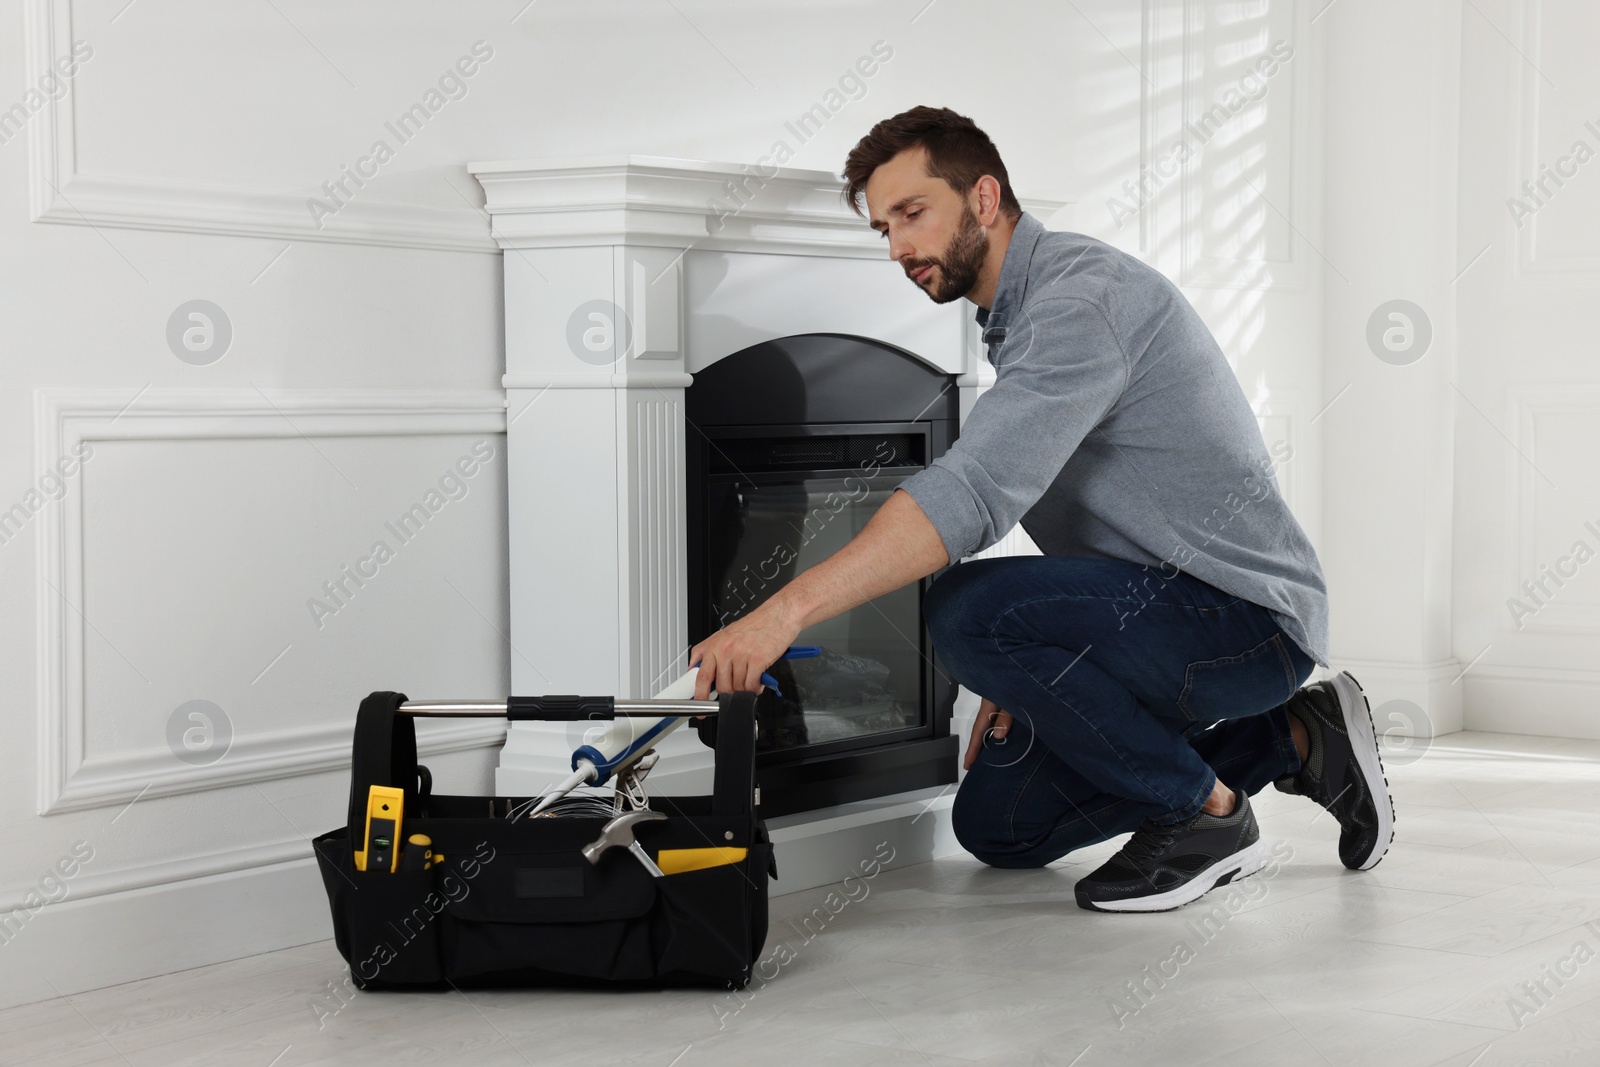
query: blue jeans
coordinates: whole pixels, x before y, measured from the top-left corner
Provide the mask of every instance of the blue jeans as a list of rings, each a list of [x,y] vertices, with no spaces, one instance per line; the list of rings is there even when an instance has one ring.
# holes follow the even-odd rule
[[[989,865],[1038,868],[1080,847],[1135,830],[1146,817],[1169,824],[1199,812],[1219,776],[1226,787],[1252,794],[1301,767],[1283,704],[1311,673],[1314,662],[1261,606],[1229,595],[1187,574],[1104,558],[1023,556],[981,559],[955,565],[936,578],[924,600],[924,615],[941,661],[963,686],[1012,714],[1014,722],[1004,739],[989,737],[962,781],[953,805],[953,829],[962,846]]]

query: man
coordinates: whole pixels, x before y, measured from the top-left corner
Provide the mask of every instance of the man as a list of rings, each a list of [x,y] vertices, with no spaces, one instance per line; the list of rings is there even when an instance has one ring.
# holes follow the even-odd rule
[[[1323,804],[1339,821],[1341,860],[1353,870],[1376,865],[1391,841],[1393,813],[1366,699],[1349,673],[1300,689],[1315,664],[1327,666],[1327,592],[1315,552],[1281,496],[1253,413],[1215,340],[1173,283],[1135,258],[1083,234],[1049,231],[1019,207],[994,144],[970,120],[947,109],[915,108],[877,124],[847,157],[845,196],[859,215],[862,194],[893,261],[936,303],[970,299],[997,375],[946,454],[901,484],[858,535],[834,556],[802,573],[756,610],[694,646],[689,661],[702,664],[696,693],[759,689],[759,676],[807,627],[955,563],[929,589],[923,612],[941,659],[981,701],[952,814],[962,846],[993,866],[1035,868],[1086,845],[1133,831],[1117,855],[1075,885],[1080,907],[1110,911],[1167,911],[1265,865],[1265,851],[1248,797],[1270,783]],[[1020,521],[1044,555],[958,561],[997,542]]]

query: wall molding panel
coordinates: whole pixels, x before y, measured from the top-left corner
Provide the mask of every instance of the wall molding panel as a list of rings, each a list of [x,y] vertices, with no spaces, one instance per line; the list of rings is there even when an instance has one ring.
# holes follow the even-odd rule
[[[1541,62],[1541,45],[1547,13],[1544,0],[1517,0],[1514,8],[1517,39],[1516,48],[1527,61],[1511,62],[1509,164],[1507,197],[1527,198],[1519,187],[1524,180],[1537,180],[1544,151],[1554,158],[1568,145],[1541,147],[1539,123],[1547,89],[1535,66]],[[1539,251],[1539,232],[1542,210],[1526,220],[1526,225],[1513,228],[1513,272],[1522,279],[1544,283],[1584,285],[1593,283],[1589,275],[1600,272],[1600,254],[1552,256]],[[1595,135],[1586,128],[1574,129],[1573,139],[1583,138],[1593,149]]]
[[[348,723],[236,737],[226,759],[202,767],[176,762],[165,749],[130,750],[109,758],[86,759],[85,647],[89,625],[80,611],[84,593],[83,493],[80,481],[38,512],[36,603],[37,633],[38,811],[47,814],[129,803],[137,797],[166,796],[347,768],[350,756]],[[505,396],[498,391],[322,390],[263,392],[250,389],[99,389],[43,388],[35,390],[35,469],[51,469],[83,442],[440,434],[505,433]],[[421,745],[430,754],[481,747],[502,740],[505,726],[477,724],[430,729]]]
[[[1509,500],[1514,521],[1504,580],[1507,596],[1524,597],[1520,582],[1539,578],[1541,565],[1555,566],[1555,559],[1540,559],[1538,544],[1539,527],[1538,500],[1541,491],[1550,492],[1543,479],[1521,456],[1539,462],[1539,423],[1541,416],[1566,415],[1588,420],[1590,425],[1600,424],[1600,386],[1575,384],[1556,386],[1522,386],[1510,388],[1508,398],[1518,455],[1507,459],[1514,469]],[[1511,625],[1510,612],[1498,612],[1500,633],[1537,633],[1600,637],[1600,603],[1577,601],[1570,592],[1562,596],[1559,592],[1522,621],[1521,628]],[[1563,549],[1578,539],[1586,541],[1592,549],[1600,549],[1600,540],[1580,523],[1565,531],[1556,544]],[[1583,517],[1600,527],[1600,512]]]
[[[355,199],[318,225],[305,204],[309,193],[235,188],[78,173],[77,166],[76,90],[49,101],[28,127],[31,220],[37,222],[482,253],[499,253],[481,209],[450,210],[416,204]],[[57,57],[71,51],[73,17],[71,0],[24,0],[24,62],[27,84],[35,85]]]

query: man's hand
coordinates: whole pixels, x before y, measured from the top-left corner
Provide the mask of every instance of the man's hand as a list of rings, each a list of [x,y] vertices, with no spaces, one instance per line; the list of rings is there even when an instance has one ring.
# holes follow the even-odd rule
[[[1012,715],[1000,709],[992,700],[982,698],[979,712],[974,721],[968,748],[965,755],[963,769],[970,769],[981,751],[985,737],[990,731],[992,722],[992,732],[997,739],[1004,740],[1013,721]]]
[[[778,661],[790,647],[801,628],[769,602],[711,635],[690,650],[689,664],[699,663],[694,699],[707,700],[713,686],[720,693],[743,691],[761,691],[760,675],[772,664]]]

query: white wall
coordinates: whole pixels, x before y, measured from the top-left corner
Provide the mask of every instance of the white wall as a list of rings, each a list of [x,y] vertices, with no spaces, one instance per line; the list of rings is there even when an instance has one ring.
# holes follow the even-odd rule
[[[1595,358],[1594,310],[1600,289],[1600,180],[1600,76],[1591,59],[1600,35],[1600,8],[1577,0],[1498,0],[1465,13],[1462,24],[1460,207],[1456,235],[1461,267],[1484,252],[1458,284],[1460,345],[1457,369],[1454,641],[1462,664],[1482,655],[1464,678],[1466,724],[1475,729],[1600,738],[1596,701],[1600,630],[1600,479],[1595,460],[1600,439],[1600,365]],[[1531,196],[1520,186],[1543,179],[1545,188]],[[1521,585],[1543,579],[1530,597]]]
[[[1326,208],[1321,237],[1323,314],[1324,537],[1320,549],[1329,584],[1333,655],[1365,685],[1382,729],[1444,733],[1461,727],[1461,649],[1451,634],[1454,393],[1458,252],[1455,239],[1461,12],[1460,0],[1437,0],[1401,5],[1361,0],[1328,8],[1316,24],[1328,55],[1323,89]],[[1425,310],[1409,319],[1431,321],[1432,342],[1401,353],[1369,344],[1369,323],[1381,307],[1403,299]],[[1383,313],[1381,327],[1401,326]]]
[[[379,688],[430,696],[505,691],[505,558],[499,261],[485,235],[486,220],[446,186],[446,173],[469,194],[448,107],[336,221],[369,206],[363,242],[318,240],[304,201],[487,28],[470,24],[396,27],[387,47],[360,45],[359,27],[321,24],[313,7],[283,9],[362,88],[354,91],[272,8],[136,5],[121,13],[106,4],[7,3],[0,7],[0,108],[9,108],[76,39],[92,50],[61,99],[0,145],[0,439],[0,509],[21,502],[77,440],[88,439],[89,459],[0,546],[0,674],[7,682],[0,720],[11,764],[0,778],[0,841],[12,860],[0,882],[0,906],[7,914],[40,888],[60,901],[23,917],[0,947],[0,1002],[34,999],[327,936],[327,912],[306,839],[339,824],[347,791],[350,728],[360,697]],[[168,317],[194,298],[220,306],[233,334],[222,358],[203,366],[179,360],[167,343]],[[431,762],[441,782],[471,793],[487,786],[499,731],[458,727]],[[386,529],[480,442],[493,453],[407,544]],[[384,539],[395,552],[333,614],[315,618],[307,603]],[[191,700],[210,703],[216,745],[183,761],[169,744],[169,724]],[[439,220],[409,205],[449,209],[460,221],[441,229],[469,251],[439,251]],[[61,859],[72,872],[64,899],[50,872]],[[476,91],[450,108],[478,107]]]
[[[501,447],[502,273],[465,162],[623,152],[753,163],[786,139],[794,166],[834,170],[873,121],[922,102],[955,106],[996,138],[1020,193],[1077,202],[1045,224],[1115,239],[1176,277],[1218,334],[1271,438],[1291,441],[1295,457],[1280,476],[1314,540],[1320,540],[1325,263],[1320,253],[1320,33],[1303,4],[1104,0],[964,5],[562,3],[325,5],[136,4],[8,0],[0,4],[0,109],[11,106],[76,39],[92,47],[60,99],[0,146],[0,440],[0,507],[23,501],[61,452],[88,438],[93,456],[0,550],[0,662],[7,685],[0,721],[14,765],[0,780],[0,833],[11,872],[0,879],[0,908],[14,907],[80,841],[94,852],[52,902],[0,945],[0,1003],[20,1002],[329,936],[325,899],[305,841],[343,818],[348,732],[360,696],[379,688],[433,696],[503,694],[514,657],[540,662],[541,650],[506,645],[504,472],[492,460],[320,628],[306,605],[479,440]],[[1108,200],[1162,161],[1190,120],[1243,84],[1251,97],[1122,226]],[[198,298],[222,308],[233,334],[225,355],[203,366],[177,358],[165,337],[174,309]],[[486,792],[496,731],[475,726],[432,741],[441,789]],[[228,753],[210,762],[179,760],[166,739],[171,716],[193,699],[216,704],[234,731]],[[878,40],[895,54],[803,144],[784,124],[820,101]],[[480,40],[492,53],[403,145],[387,128]],[[395,152],[337,211],[316,216],[306,202],[385,139]],[[1283,41],[1294,55],[1261,83],[1241,82],[1246,64]]]
[[[1588,563],[1600,549],[1600,481],[1592,462],[1599,384],[1589,320],[1600,264],[1592,250],[1600,230],[1600,184],[1587,160],[1600,150],[1591,51],[1600,34],[1600,10],[1575,0],[1432,1],[1406,5],[1344,0],[1317,21],[1327,46],[1325,158],[1324,393],[1326,399],[1323,557],[1332,593],[1334,652],[1366,685],[1384,727],[1441,732],[1458,729],[1600,738],[1594,703],[1600,633],[1600,578]],[[1432,345],[1418,358],[1377,359],[1366,334],[1373,312],[1395,298],[1412,301],[1432,326]],[[1533,194],[1520,188],[1558,166],[1562,172]]]

